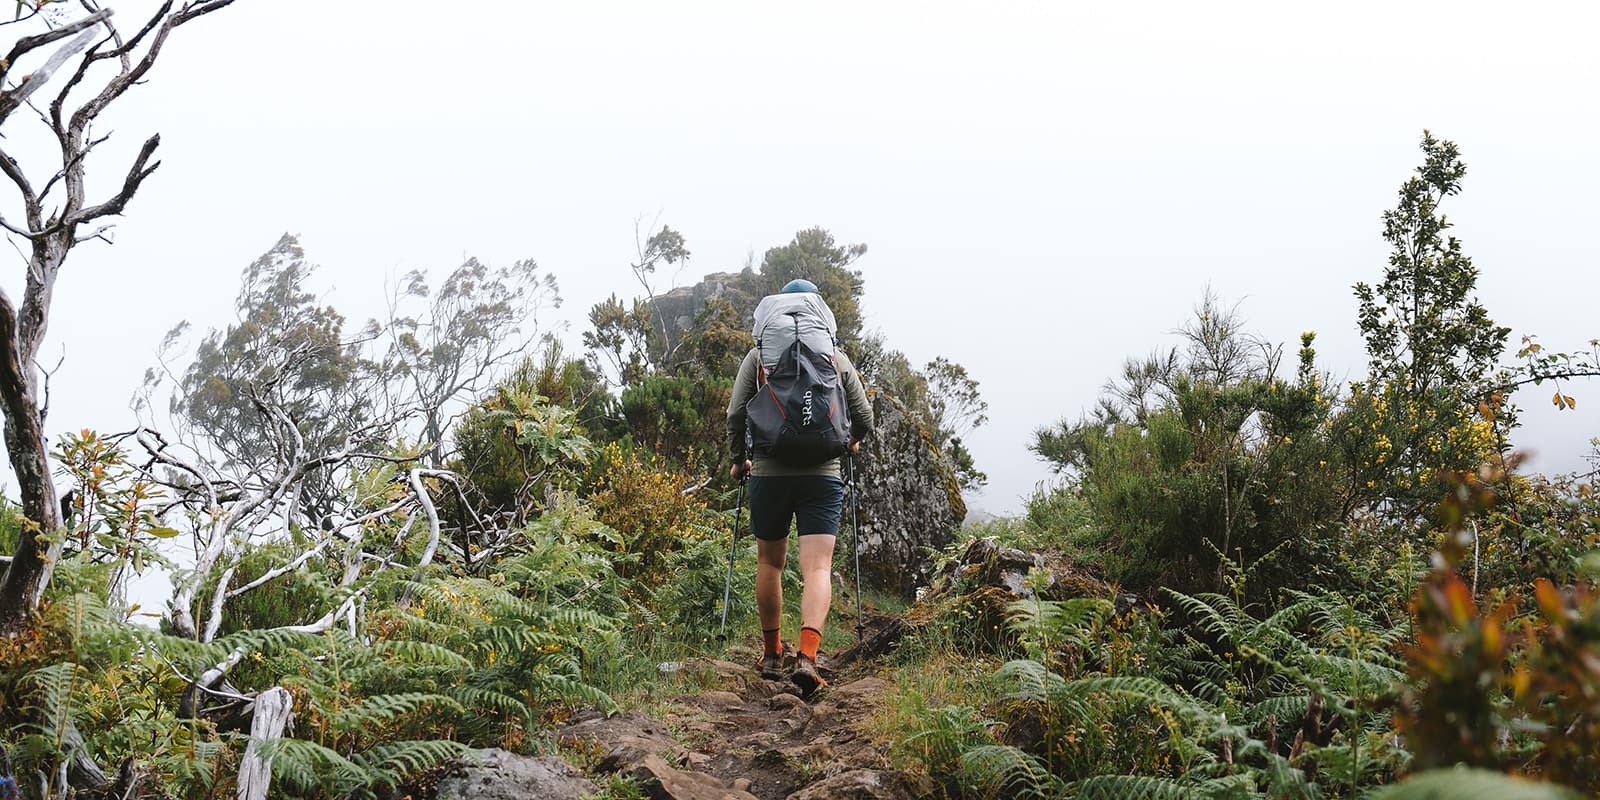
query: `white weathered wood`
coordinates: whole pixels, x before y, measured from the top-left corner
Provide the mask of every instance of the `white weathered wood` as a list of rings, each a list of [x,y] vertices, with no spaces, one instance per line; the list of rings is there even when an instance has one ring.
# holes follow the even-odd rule
[[[271,742],[280,739],[291,713],[292,700],[288,691],[281,687],[275,687],[261,693],[255,700],[249,742],[241,762],[237,786],[237,800],[266,800],[270,786],[271,774],[271,758],[262,751]]]

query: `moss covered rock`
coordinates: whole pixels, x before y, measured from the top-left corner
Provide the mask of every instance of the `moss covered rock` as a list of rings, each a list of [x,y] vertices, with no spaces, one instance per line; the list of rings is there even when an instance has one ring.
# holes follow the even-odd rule
[[[860,556],[863,581],[872,587],[892,591],[909,598],[930,579],[933,568],[932,554],[948,546],[967,511],[957,482],[928,429],[897,400],[880,391],[868,391],[878,431],[865,443],[856,461],[859,496]]]

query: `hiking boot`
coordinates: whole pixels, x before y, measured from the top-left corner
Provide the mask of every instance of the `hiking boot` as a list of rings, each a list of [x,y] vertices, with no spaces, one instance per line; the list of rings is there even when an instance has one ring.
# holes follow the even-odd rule
[[[828,686],[827,682],[819,674],[814,660],[803,655],[797,656],[794,670],[791,674],[791,680],[800,690],[802,699],[808,699],[817,691]]]
[[[783,655],[779,653],[765,654],[760,660],[757,667],[759,675],[765,680],[782,680],[784,676],[783,669]]]

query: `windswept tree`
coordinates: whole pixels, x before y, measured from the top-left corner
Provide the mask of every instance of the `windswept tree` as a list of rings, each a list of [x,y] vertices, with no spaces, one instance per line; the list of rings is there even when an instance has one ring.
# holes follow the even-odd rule
[[[462,481],[437,458],[460,395],[480,392],[504,361],[520,352],[519,331],[534,335],[531,306],[555,296],[554,281],[539,276],[531,260],[497,271],[471,258],[431,292],[424,272],[407,274],[401,300],[423,305],[414,312],[397,303],[392,319],[371,321],[355,334],[346,333],[343,317],[308,288],[314,271],[294,237],[286,235],[244,271],[235,322],[202,338],[187,369],[151,371],[147,397],[175,375],[170,407],[176,424],[170,432],[152,418],[129,438],[147,467],[142,477],[162,487],[168,503],[157,515],[166,525],[193,535],[196,555],[194,567],[175,582],[168,618],[174,631],[206,642],[217,634],[228,602],[292,572],[311,559],[341,560],[339,588],[347,591],[372,570],[369,557],[381,552],[380,569],[409,559],[417,569],[432,562],[443,547],[454,545],[465,562],[495,545],[504,530],[475,518]],[[235,571],[252,547],[296,542],[259,576],[235,584]],[[332,608],[304,609],[306,626],[324,628],[352,606],[350,593]],[[472,542],[449,536],[434,495],[450,498],[460,531],[471,530]],[[167,339],[164,356],[187,327],[180,324]],[[421,541],[412,553],[400,553],[411,540]],[[197,608],[197,600],[208,593],[209,608]]]
[[[146,80],[170,35],[182,25],[232,4],[233,0],[166,1],[129,37],[113,23],[112,9],[101,9],[94,0],[81,0],[84,15],[63,23],[47,14],[33,14],[42,29],[13,41],[0,65],[0,171],[15,189],[14,201],[0,213],[0,225],[17,241],[26,261],[20,303],[0,291],[0,407],[4,410],[6,448],[16,479],[26,526],[0,584],[0,629],[16,629],[38,605],[60,547],[50,536],[61,525],[44,433],[43,380],[35,362],[47,330],[56,280],[74,247],[96,238],[108,240],[109,219],[121,214],[160,163],[154,159],[160,136],[152,135],[141,146],[110,193],[92,197],[88,183],[95,149],[110,137],[95,130],[102,113],[137,84]],[[53,146],[24,154],[17,146],[42,133]]]

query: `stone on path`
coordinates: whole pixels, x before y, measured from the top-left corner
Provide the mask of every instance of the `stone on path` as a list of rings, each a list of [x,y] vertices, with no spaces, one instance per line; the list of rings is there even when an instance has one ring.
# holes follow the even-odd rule
[[[524,757],[497,748],[477,751],[453,763],[438,784],[437,800],[522,800],[526,798],[543,798],[547,800],[576,800],[599,792],[599,787],[583,776],[582,772],[558,757]]]
[[[866,769],[855,769],[811,784],[788,796],[788,800],[913,800],[913,796],[899,777],[892,773]]]
[[[596,713],[562,730],[558,737],[561,744],[579,749],[591,748],[599,751],[600,758],[596,767],[603,772],[614,772],[626,770],[650,756],[665,754],[674,762],[682,762],[687,751],[671,734],[665,725],[638,712],[631,710],[611,717]]]
[[[658,756],[651,755],[640,761],[625,774],[636,781],[653,800],[758,800],[752,794],[729,786],[711,774],[675,769]]]

